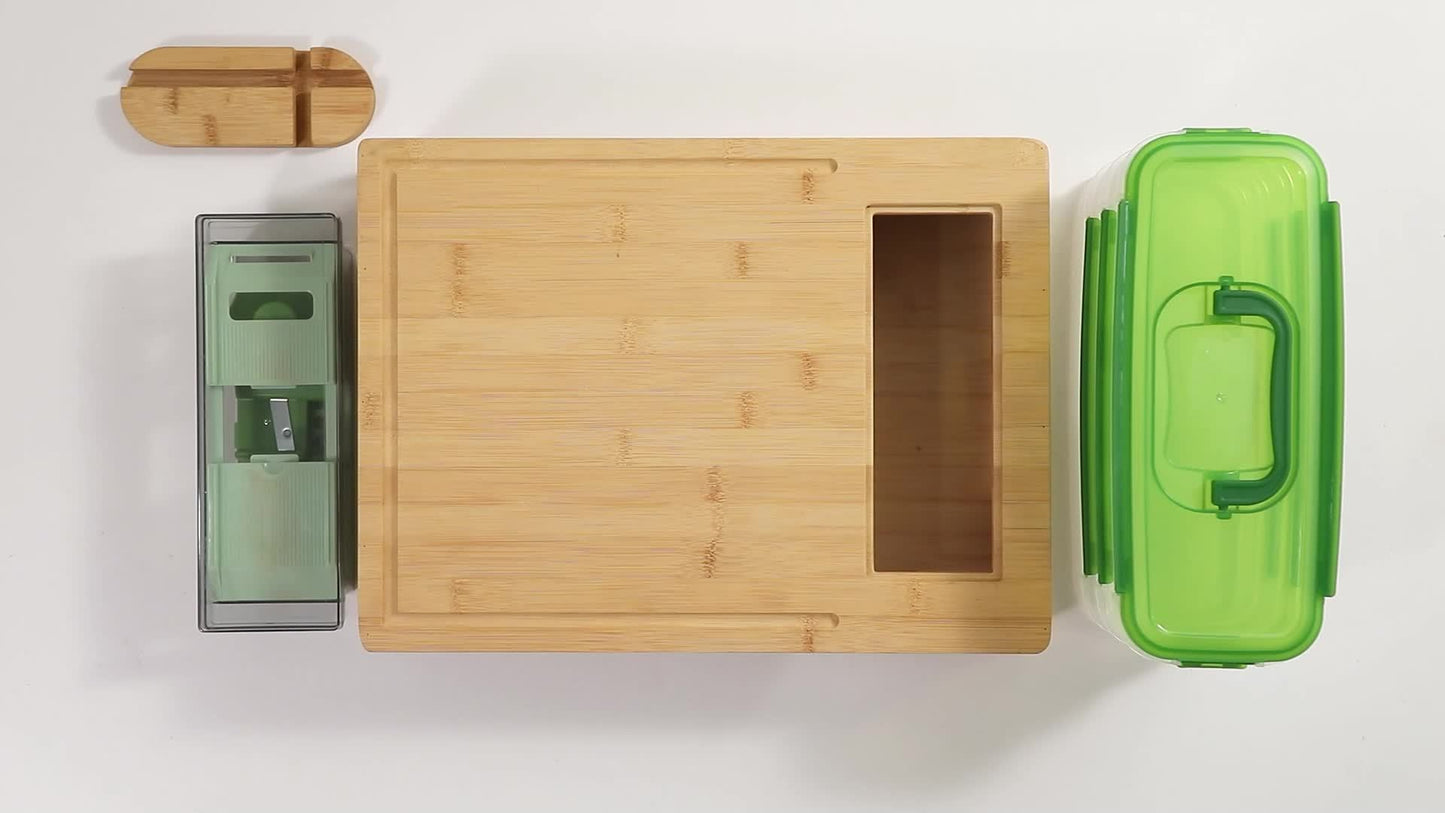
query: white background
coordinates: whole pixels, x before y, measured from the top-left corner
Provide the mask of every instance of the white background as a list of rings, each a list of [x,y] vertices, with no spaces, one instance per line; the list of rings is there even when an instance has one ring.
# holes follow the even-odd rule
[[[1440,4],[1159,2],[872,4],[549,2],[366,3],[362,2],[71,3],[0,1],[0,565],[0,810],[651,809],[666,810],[1369,809],[1440,809],[1445,559],[1441,304],[1445,299],[1445,105]],[[372,71],[379,99],[369,136],[1034,136],[1051,147],[1056,281],[1070,264],[1071,196],[1084,179],[1145,137],[1184,126],[1242,125],[1301,135],[1321,152],[1343,210],[1347,316],[1346,479],[1338,590],[1315,648],[1287,665],[1236,672],[1182,670],[1141,660],[1084,619],[1070,596],[1065,548],[1071,499],[1056,472],[1057,614],[1052,647],[1041,656],[371,655],[360,649],[353,615],[337,634],[202,635],[195,631],[193,217],[200,212],[335,210],[354,228],[354,144],[327,151],[166,150],[146,143],[123,120],[116,97],[130,59],[157,44],[341,46]],[[1063,427],[1075,338],[1056,320],[1056,421]]]

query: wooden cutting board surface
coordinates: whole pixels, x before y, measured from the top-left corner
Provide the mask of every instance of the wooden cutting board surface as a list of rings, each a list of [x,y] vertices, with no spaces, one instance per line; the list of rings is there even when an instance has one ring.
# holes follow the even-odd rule
[[[878,140],[367,140],[359,156],[358,390],[359,612],[363,642],[373,650],[1038,651],[1050,630],[1048,419],[1048,171],[1043,145],[1024,139]]]

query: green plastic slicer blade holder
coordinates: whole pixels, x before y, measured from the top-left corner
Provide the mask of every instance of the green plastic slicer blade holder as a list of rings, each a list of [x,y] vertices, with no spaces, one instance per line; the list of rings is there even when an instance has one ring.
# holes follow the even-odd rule
[[[332,215],[203,215],[197,219],[198,287],[199,458],[199,626],[203,631],[333,629],[341,623],[341,588],[338,551],[341,492],[343,416],[339,375],[341,260],[339,221]]]

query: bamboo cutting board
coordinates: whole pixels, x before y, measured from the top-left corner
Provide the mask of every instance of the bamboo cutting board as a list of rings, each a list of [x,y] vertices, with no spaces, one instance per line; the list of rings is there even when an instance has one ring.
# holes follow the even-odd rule
[[[1048,412],[1048,172],[1043,145],[1024,139],[882,140],[367,140],[360,146],[358,336],[359,610],[363,643],[373,650],[1039,651],[1050,631]]]

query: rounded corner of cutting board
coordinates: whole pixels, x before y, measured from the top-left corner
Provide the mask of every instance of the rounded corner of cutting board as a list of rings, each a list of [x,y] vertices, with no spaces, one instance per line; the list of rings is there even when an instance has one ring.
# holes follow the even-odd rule
[[[395,650],[395,639],[386,634],[386,628],[383,620],[364,616],[358,619],[358,637],[363,648],[369,652],[386,652]]]

